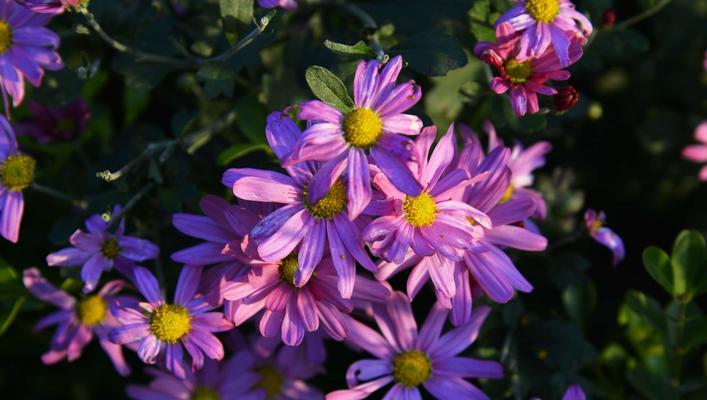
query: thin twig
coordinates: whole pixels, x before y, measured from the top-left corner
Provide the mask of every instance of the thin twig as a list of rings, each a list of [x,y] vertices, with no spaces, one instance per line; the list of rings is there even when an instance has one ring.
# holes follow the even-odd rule
[[[83,210],[87,208],[87,202],[84,200],[75,199],[69,195],[54,189],[39,184],[34,181],[30,186],[30,188],[36,191],[53,197],[59,199]]]
[[[156,187],[157,183],[153,181],[148,183],[134,195],[130,199],[116,216],[111,216],[111,224],[115,222],[120,220],[129,211],[151,190]]]
[[[220,55],[208,58],[195,58],[196,61],[201,64],[211,62],[224,62],[250,44],[262,34],[266,29],[275,15],[277,11],[273,9],[254,23],[256,27],[228,50],[221,54]]]
[[[659,12],[673,0],[663,0],[662,2],[657,4],[651,8],[643,12],[616,25],[615,24],[615,29],[624,29],[636,24],[646,19],[651,17]]]

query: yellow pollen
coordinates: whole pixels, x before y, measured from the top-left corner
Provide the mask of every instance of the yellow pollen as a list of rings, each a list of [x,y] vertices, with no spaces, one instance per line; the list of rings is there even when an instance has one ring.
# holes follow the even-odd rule
[[[189,400],[220,400],[220,397],[218,393],[212,389],[202,386],[198,386],[192,393]]]
[[[466,217],[467,222],[472,226],[476,226],[477,224],[477,223],[474,219],[470,217]]]
[[[350,112],[345,116],[343,124],[344,130],[344,137],[347,143],[355,147],[364,148],[368,148],[377,142],[383,131],[382,127],[383,125],[382,120],[371,110],[367,108],[359,108]]]
[[[103,243],[101,247],[101,252],[103,256],[111,260],[115,259],[120,253],[120,248],[116,239],[112,237],[107,239]]]
[[[32,157],[25,155],[10,155],[4,162],[0,164],[0,183],[9,190],[17,191],[22,190],[29,186],[33,182],[36,163]]]
[[[57,122],[55,126],[55,130],[61,133],[71,133],[75,131],[77,127],[77,125],[73,118],[66,117],[61,119]]]
[[[393,372],[394,380],[399,384],[411,388],[421,385],[427,380],[431,372],[431,363],[429,357],[425,354],[417,350],[414,350],[399,354],[393,359]]]
[[[4,53],[11,47],[12,43],[12,31],[9,24],[6,21],[2,20],[0,22],[0,54]]]
[[[590,232],[593,233],[597,232],[603,225],[603,223],[598,217],[593,223],[590,229]]]
[[[279,269],[281,280],[294,285],[294,280],[298,267],[298,254],[293,252],[282,260],[280,263]]]
[[[403,210],[405,214],[405,218],[412,226],[417,227],[429,226],[433,224],[435,220],[437,210],[434,198],[423,191],[419,196],[415,197],[407,196],[403,204]]]
[[[187,309],[182,306],[171,304],[165,304],[156,308],[150,317],[149,326],[151,333],[155,335],[159,340],[170,344],[174,344],[191,330],[191,318]]]
[[[76,309],[78,318],[83,325],[92,326],[102,323],[106,317],[107,305],[103,298],[97,295],[87,297],[87,298],[79,302]]]
[[[268,366],[264,366],[266,367],[261,367],[256,370],[261,376],[261,380],[259,382],[256,386],[264,389],[266,393],[266,397],[269,399],[274,399],[280,394],[282,389],[283,379],[280,373],[274,368],[269,366]]]
[[[323,197],[314,204],[309,203],[309,196],[306,190],[303,195],[304,199],[304,203],[310,214],[317,218],[324,219],[331,219],[342,211],[343,211],[347,203],[346,188],[341,180],[337,180],[324,197]]]
[[[524,83],[531,76],[533,71],[532,62],[529,60],[523,62],[519,62],[514,59],[507,61],[505,67],[505,72],[511,82],[516,83]]]
[[[502,197],[499,202],[499,204],[502,204],[508,202],[511,198],[514,193],[514,189],[512,185],[509,185],[509,186]]]
[[[543,23],[551,23],[559,13],[560,7],[558,0],[527,0],[525,6],[526,9],[531,16],[537,21]]]

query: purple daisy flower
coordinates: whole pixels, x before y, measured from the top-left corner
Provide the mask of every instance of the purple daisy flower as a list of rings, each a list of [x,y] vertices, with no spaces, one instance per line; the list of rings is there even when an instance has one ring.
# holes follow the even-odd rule
[[[63,68],[63,63],[59,55],[56,51],[59,45],[59,36],[50,30],[44,27],[51,18],[52,14],[42,14],[36,13],[12,0],[0,0],[0,66],[0,87],[4,94],[11,96],[15,107],[21,103],[25,95],[24,81],[25,77],[33,86],[38,87],[41,83],[44,73],[43,69],[56,70]]]
[[[84,3],[88,3],[88,0],[16,0],[16,2],[28,8],[36,13],[59,14],[71,8],[76,7]]]
[[[15,124],[15,129],[18,135],[26,135],[34,138],[40,143],[44,144],[59,141],[70,141],[75,139],[82,134],[90,115],[87,104],[81,97],[64,106],[58,107],[49,107],[33,101],[28,103],[28,108],[32,115],[30,121]]]
[[[14,133],[6,118],[0,115],[0,235],[15,244],[19,238],[19,232],[24,210],[24,202],[22,190],[28,187],[33,182],[36,163],[33,158],[19,151]]]
[[[581,387],[580,385],[574,384],[576,385],[571,385],[564,394],[562,398],[562,400],[586,400],[586,396],[584,392]]]
[[[378,166],[401,191],[413,196],[419,195],[421,187],[405,165],[405,161],[410,158],[411,140],[400,135],[418,135],[423,126],[422,121],[417,116],[403,113],[414,106],[421,98],[421,88],[413,81],[395,84],[403,63],[401,56],[396,56],[383,68],[377,60],[359,62],[354,79],[354,109],[345,114],[318,100],[301,103],[298,118],[312,122],[298,141],[285,165],[292,165],[306,160],[329,161],[322,169],[328,172],[326,179],[329,183],[337,181],[344,171],[348,172],[347,186],[348,194],[348,215],[352,220],[362,213],[371,200],[372,194],[367,151]],[[312,187],[309,194],[312,201],[317,201],[326,195],[325,187]]]
[[[124,235],[125,221],[121,218],[115,233],[108,232],[112,221],[107,221],[99,214],[94,214],[85,221],[85,225],[88,232],[84,232],[78,229],[73,233],[69,240],[72,246],[47,255],[47,263],[50,266],[74,267],[82,265],[81,278],[84,282],[84,292],[88,293],[94,290],[103,272],[111,270],[114,266],[129,277],[130,270],[134,267],[134,263],[156,258],[159,254],[159,248],[150,241]],[[113,210],[112,216],[120,215],[120,206],[116,205]]]
[[[574,37],[579,37],[586,41],[586,37],[592,33],[593,29],[591,22],[582,14],[575,10],[575,5],[569,0],[516,0],[518,4],[503,14],[496,23],[497,27],[503,23],[511,24],[514,32],[522,32],[520,42],[519,55],[523,60],[535,58],[544,53],[551,44],[555,50],[562,66],[569,66],[572,62],[570,56],[570,43]]]
[[[478,307],[469,322],[442,335],[441,333],[449,311],[436,303],[419,332],[408,298],[398,291],[385,306],[376,307],[374,316],[383,336],[367,326],[353,319],[348,320],[349,341],[369,352],[375,358],[360,360],[350,366],[346,376],[349,389],[327,393],[326,400],[355,400],[367,398],[371,394],[389,384],[394,383],[384,398],[389,399],[422,399],[421,386],[436,399],[489,399],[480,389],[468,382],[465,378],[501,378],[503,374],[502,366],[496,362],[457,356],[476,340],[482,324],[491,310],[487,306]]]
[[[268,9],[279,7],[290,10],[296,9],[298,5],[295,0],[257,0],[260,7]]]
[[[585,212],[584,218],[586,226],[592,238],[597,242],[608,248],[613,253],[613,259],[612,261],[614,266],[618,265],[625,257],[625,250],[623,242],[620,236],[604,225],[606,221],[606,217],[604,212],[597,213],[595,210],[590,209]]]
[[[316,171],[315,163],[305,162],[285,168],[290,176],[275,172],[252,169],[229,169],[224,174],[222,182],[233,190],[236,197],[250,201],[285,204],[285,206],[268,215],[252,229],[249,239],[256,248],[260,258],[267,262],[277,262],[290,255],[299,244],[298,269],[294,277],[295,286],[302,287],[308,282],[315,268],[322,259],[326,248],[330,251],[338,276],[337,285],[342,297],[350,298],[354,289],[356,260],[372,272],[376,267],[364,249],[360,231],[364,221],[350,221],[346,213],[347,197],[345,186],[340,178],[332,184],[321,178],[328,175],[327,165]],[[301,133],[293,120],[283,113],[274,112],[267,119],[266,135],[272,149],[281,160],[287,157]],[[323,188],[325,196],[314,202],[310,193],[318,188]]]
[[[42,361],[48,365],[56,363],[67,357],[68,361],[74,361],[80,357],[83,349],[92,339],[95,334],[101,346],[112,362],[117,372],[124,376],[130,374],[130,369],[124,359],[121,346],[113,343],[108,338],[108,333],[119,324],[109,312],[110,307],[117,299],[116,295],[125,287],[125,282],[118,280],[111,281],[105,284],[98,294],[90,296],[78,301],[67,293],[58,289],[41,276],[38,268],[31,268],[24,271],[23,276],[23,282],[28,291],[38,298],[54,305],[61,309],[43,318],[34,329],[39,330],[54,325],[59,325],[52,339],[49,351],[42,355]],[[121,296],[121,301],[130,302],[132,298]]]
[[[141,360],[148,364],[154,364],[159,354],[164,354],[164,362],[167,369],[181,379],[186,378],[186,370],[183,360],[183,346],[191,356],[193,372],[204,366],[204,356],[216,360],[221,360],[225,352],[220,341],[212,334],[232,329],[232,324],[226,320],[221,312],[210,312],[214,307],[208,304],[203,297],[196,296],[202,268],[185,265],[181,271],[174,296],[174,303],[166,303],[160,290],[156,277],[145,268],[136,266],[133,273],[134,284],[148,302],[142,302],[137,306],[117,302],[110,310],[122,326],[110,331],[110,339],[117,344],[139,343],[137,353]]]

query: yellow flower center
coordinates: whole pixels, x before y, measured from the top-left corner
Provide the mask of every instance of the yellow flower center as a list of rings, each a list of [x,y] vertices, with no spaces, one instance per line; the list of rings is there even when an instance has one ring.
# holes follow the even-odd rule
[[[298,254],[293,252],[282,260],[280,263],[279,269],[281,280],[294,285],[294,280],[298,267]]]
[[[106,317],[107,305],[103,298],[97,295],[94,295],[86,298],[80,302],[77,307],[77,313],[79,320],[83,325],[92,326],[102,323]]]
[[[9,24],[6,21],[2,20],[0,22],[0,54],[4,53],[11,47],[12,43],[12,32]]]
[[[192,393],[189,400],[220,400],[219,394],[215,391],[207,387],[199,386]]]
[[[393,372],[394,380],[399,384],[411,388],[421,385],[427,380],[431,372],[431,363],[429,357],[425,354],[417,350],[414,350],[399,354],[393,359]]]
[[[106,239],[103,243],[101,247],[101,253],[107,258],[111,260],[115,259],[120,253],[120,248],[116,239],[111,237],[111,238]]]
[[[417,227],[429,226],[433,224],[435,220],[437,210],[434,198],[423,191],[419,196],[415,197],[407,196],[403,204],[403,210],[405,214],[405,218],[412,226]]]
[[[516,83],[522,83],[526,82],[528,78],[532,75],[533,69],[531,59],[523,62],[519,62],[513,59],[506,63],[505,67],[505,71],[511,82]]]
[[[364,148],[368,148],[377,142],[383,131],[382,127],[384,122],[371,110],[367,108],[359,108],[350,112],[345,116],[343,124],[344,130],[344,137],[347,143],[355,147]]]
[[[71,133],[75,131],[77,127],[77,125],[73,118],[66,117],[61,119],[57,122],[55,126],[55,130],[62,133]]]
[[[317,218],[324,219],[331,219],[339,213],[344,210],[347,202],[346,188],[341,180],[337,180],[324,197],[323,197],[314,204],[309,203],[308,193],[305,189],[304,195],[304,203],[310,214]]]
[[[558,0],[527,0],[525,7],[530,15],[538,22],[547,23],[551,23],[559,13],[560,7]]]
[[[165,304],[156,308],[150,317],[149,326],[151,332],[161,341],[171,344],[175,343],[191,330],[191,318],[187,309],[179,305],[169,304]]]
[[[0,166],[0,182],[7,189],[16,191],[25,189],[27,187],[31,184],[34,178],[34,173],[36,165],[36,161],[32,157],[25,155],[10,155]]]
[[[512,185],[509,185],[502,198],[500,199],[499,204],[502,204],[507,202],[510,200],[514,193],[514,189]]]
[[[598,217],[593,223],[590,229],[590,232],[593,233],[597,232],[603,225],[603,223]]]
[[[283,379],[279,372],[275,368],[268,366],[264,366],[266,367],[261,367],[256,370],[261,376],[261,379],[256,386],[264,389],[266,393],[266,397],[269,399],[275,399],[280,393],[282,389]]]

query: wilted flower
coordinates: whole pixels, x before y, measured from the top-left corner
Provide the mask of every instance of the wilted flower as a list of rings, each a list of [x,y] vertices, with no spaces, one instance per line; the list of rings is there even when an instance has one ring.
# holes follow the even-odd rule
[[[24,122],[14,124],[17,134],[30,136],[42,143],[48,143],[56,141],[69,141],[75,139],[82,134],[90,115],[87,104],[81,97],[72,102],[62,107],[49,107],[33,101],[28,102],[28,108],[32,115],[31,120]]]
[[[295,0],[258,0],[259,6],[268,9],[279,7],[286,9],[292,10],[297,8],[298,4]]]
[[[569,85],[562,88],[558,89],[556,94],[553,97],[554,111],[559,112],[563,112],[568,110],[575,106],[579,102],[580,98],[580,94],[573,86]]]
[[[130,369],[124,359],[121,346],[113,343],[108,338],[109,331],[120,325],[110,313],[110,308],[117,298],[117,293],[124,288],[125,282],[118,280],[111,281],[105,284],[97,294],[86,297],[78,301],[67,293],[58,289],[41,276],[38,268],[31,268],[24,271],[23,282],[28,291],[40,299],[56,306],[61,309],[40,320],[35,329],[39,330],[54,325],[58,325],[56,332],[52,340],[49,351],[42,355],[42,361],[46,364],[54,364],[66,358],[70,361],[74,361],[80,357],[83,349],[92,339],[94,335],[98,336],[99,343],[112,362],[116,370],[122,375],[130,374]],[[132,298],[121,296],[123,302],[131,302]]]
[[[594,240],[608,248],[613,253],[613,265],[615,266],[623,260],[625,256],[625,251],[623,242],[621,238],[609,228],[604,226],[606,218],[604,212],[597,213],[595,210],[590,209],[585,212],[584,218],[586,226],[591,236]]]
[[[24,210],[24,200],[22,190],[26,188],[33,182],[36,163],[32,157],[19,152],[14,132],[5,117],[0,116],[0,234],[6,239],[14,243],[18,242],[20,226]]]
[[[687,146],[682,153],[683,157],[691,161],[699,163],[703,163],[707,162],[707,121],[703,121],[696,129],[694,135],[695,139],[702,144],[700,144]],[[703,166],[699,173],[700,180],[707,181],[707,166]]]
[[[68,9],[75,7],[88,2],[90,0],[15,0],[19,3],[37,13],[41,13],[56,14],[61,13]]]

